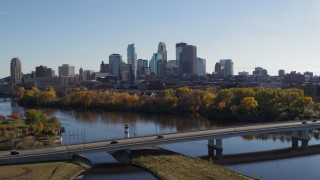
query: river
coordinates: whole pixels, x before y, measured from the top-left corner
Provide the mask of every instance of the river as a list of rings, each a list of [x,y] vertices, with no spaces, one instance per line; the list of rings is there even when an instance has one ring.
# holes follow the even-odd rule
[[[208,129],[219,127],[219,125],[202,117],[186,115],[160,115],[113,112],[91,111],[63,110],[45,108],[40,110],[51,116],[57,116],[61,121],[65,129],[62,140],[62,144],[71,144],[110,139],[116,139],[125,137],[124,126],[125,124],[129,125],[129,137],[188,131]],[[229,165],[224,167],[229,168],[255,178],[262,177],[262,179],[320,179],[320,173],[317,169],[320,161],[320,155],[307,156],[280,160],[267,161],[256,163],[250,163],[238,165]],[[112,156],[107,153],[89,153],[84,155],[93,162],[94,167],[83,174],[85,179],[126,179],[128,176],[131,179],[155,179],[151,174],[135,167],[119,164]],[[291,139],[284,136],[274,136],[274,137],[261,139],[238,137],[223,139],[223,154],[233,154],[268,150],[291,147]],[[187,155],[196,157],[201,156],[206,156],[208,152],[207,145],[207,141],[193,141],[195,142],[179,143],[159,146],[163,148]],[[14,112],[24,114],[24,108],[14,103],[8,102],[0,102],[0,114],[4,115],[8,115]],[[308,144],[320,144],[319,139],[312,137]]]

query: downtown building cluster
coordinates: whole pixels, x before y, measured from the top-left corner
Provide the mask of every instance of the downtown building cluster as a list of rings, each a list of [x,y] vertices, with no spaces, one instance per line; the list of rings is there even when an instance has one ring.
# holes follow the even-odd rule
[[[21,65],[21,61],[18,57],[11,60],[11,70],[10,83],[23,84],[30,87],[33,86],[44,89],[50,87],[55,87],[56,89],[60,89],[82,85],[88,86],[100,82],[108,84],[108,87],[121,88],[136,88],[140,84],[154,85],[161,88],[166,82],[177,82],[181,80],[190,81],[206,77],[206,60],[202,58],[197,57],[197,47],[186,43],[176,43],[176,59],[168,60],[166,44],[163,42],[159,42],[158,47],[155,53],[153,53],[150,59],[146,59],[138,58],[136,50],[135,44],[129,44],[127,48],[127,57],[126,61],[121,54],[114,53],[109,56],[108,61],[104,60],[101,62],[99,71],[90,70],[86,70],[81,67],[78,72],[78,74],[75,73],[75,67],[68,64],[64,64],[58,67],[58,77],[56,74],[55,70],[44,65],[42,65],[35,67],[35,71],[27,74],[22,74]]]
[[[12,58],[10,65],[10,77],[0,80],[0,91],[3,89],[13,88],[12,84],[27,88],[36,87],[42,89],[53,87],[57,90],[63,90],[69,88],[80,87],[84,87],[92,89],[103,89],[107,88],[124,89],[155,90],[187,86],[193,88],[200,88],[204,89],[210,87],[224,88],[247,87],[253,87],[257,86],[267,88],[289,88],[296,87],[304,90],[305,95],[313,97],[316,100],[320,99],[320,86],[319,77],[314,76],[312,72],[299,73],[295,71],[287,73],[282,69],[279,70],[278,76],[270,76],[267,70],[261,67],[249,68],[253,70],[251,75],[248,71],[239,72],[234,76],[234,64],[232,59],[222,59],[214,65],[214,72],[210,73],[206,73],[206,60],[197,56],[197,47],[183,42],[176,44],[175,49],[176,58],[168,60],[166,44],[164,42],[160,42],[157,49],[152,55],[150,59],[146,59],[138,58],[134,44],[129,44],[127,48],[127,57],[126,61],[121,54],[114,53],[109,55],[108,59],[101,62],[99,71],[79,69],[76,75],[75,67],[68,64],[63,64],[58,67],[58,76],[54,70],[43,65],[37,66],[33,72],[26,74],[22,74],[22,64],[20,58]],[[5,82],[11,85],[5,85]]]

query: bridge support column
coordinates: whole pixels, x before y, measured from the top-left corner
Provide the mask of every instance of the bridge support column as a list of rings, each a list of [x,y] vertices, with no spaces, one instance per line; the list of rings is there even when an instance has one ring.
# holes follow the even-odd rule
[[[222,144],[222,139],[209,139],[208,142],[208,154],[211,158],[212,157],[220,159],[222,158],[222,153],[223,149]]]
[[[208,142],[208,156],[210,157],[214,157],[215,155],[215,147],[214,149],[215,144],[215,140],[213,139],[209,139]]]
[[[305,149],[309,148],[308,147],[309,135],[309,131],[307,130],[303,130],[302,132],[301,143],[301,147]]]
[[[298,147],[298,139],[293,137],[291,139],[292,143],[292,147],[293,149],[297,149]]]
[[[309,148],[308,147],[309,137],[309,130],[307,129],[303,130],[301,130],[301,134],[299,135],[298,131],[292,131],[292,137],[291,135],[292,144],[292,148],[295,149],[299,147],[298,142],[300,139],[301,143],[301,147],[305,149]]]

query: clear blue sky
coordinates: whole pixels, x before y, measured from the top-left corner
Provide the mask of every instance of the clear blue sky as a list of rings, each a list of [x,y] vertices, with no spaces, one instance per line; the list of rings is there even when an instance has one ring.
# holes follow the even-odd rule
[[[10,60],[14,57],[19,57],[22,62],[22,72],[27,73],[35,70],[35,66],[44,65],[57,70],[59,65],[67,63],[75,66],[77,72],[80,67],[97,71],[102,60],[108,63],[108,56],[113,53],[120,53],[126,61],[126,48],[129,43],[135,43],[138,58],[150,60],[151,56],[157,49],[158,41],[166,42],[168,53],[168,59],[175,59],[175,43],[183,41],[197,46],[198,56],[207,59],[207,72],[213,72],[214,64],[220,59],[229,58],[233,59],[235,71],[248,71],[252,74],[252,68],[260,66],[266,69],[273,75],[280,69],[284,69],[288,72],[294,70],[301,72],[310,71],[320,75],[320,1],[316,0],[160,0],[67,0],[57,0],[53,1],[45,0],[0,0],[0,77],[8,76],[10,72]]]

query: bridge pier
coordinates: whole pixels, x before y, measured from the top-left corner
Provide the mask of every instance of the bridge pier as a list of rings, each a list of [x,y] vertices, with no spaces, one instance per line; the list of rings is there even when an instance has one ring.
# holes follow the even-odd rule
[[[223,148],[222,145],[222,139],[209,139],[208,142],[208,156],[211,157],[221,159],[222,157]]]
[[[301,133],[300,136],[298,131],[292,131],[291,139],[292,141],[292,148],[295,149],[299,147],[298,141],[300,140],[301,142],[301,146],[303,149],[307,149],[308,148],[309,136],[309,130],[308,129],[302,130],[301,129]]]

